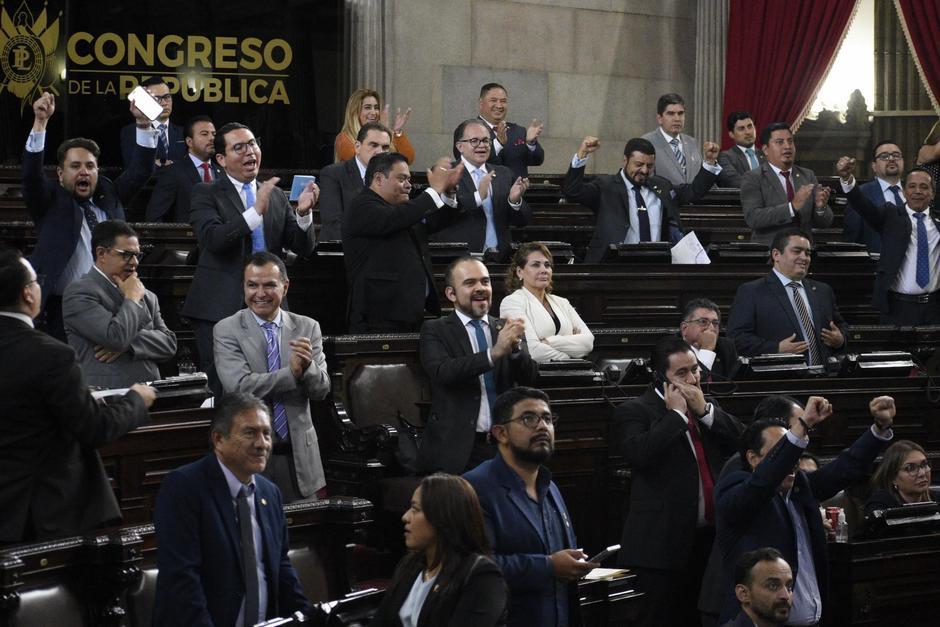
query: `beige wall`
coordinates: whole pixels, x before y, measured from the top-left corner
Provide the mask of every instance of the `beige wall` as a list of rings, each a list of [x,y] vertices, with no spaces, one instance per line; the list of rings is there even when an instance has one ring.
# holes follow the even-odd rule
[[[393,0],[393,37],[386,54],[392,54],[389,101],[392,107],[414,108],[407,129],[417,152],[417,167],[425,168],[437,155],[450,154],[453,129],[463,119],[476,116],[479,87],[492,80],[507,86],[510,98],[510,121],[527,125],[536,116],[546,123],[541,140],[546,152],[545,164],[535,172],[562,173],[584,134],[599,135],[603,146],[587,171],[614,172],[619,166],[624,142],[655,127],[655,103],[660,94],[675,91],[691,102],[695,56],[695,0],[528,0]]]

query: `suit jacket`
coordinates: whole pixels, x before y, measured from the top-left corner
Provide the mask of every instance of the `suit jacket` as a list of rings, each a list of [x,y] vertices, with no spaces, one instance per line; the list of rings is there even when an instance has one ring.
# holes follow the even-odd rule
[[[279,400],[287,412],[294,464],[301,494],[308,499],[326,484],[316,430],[313,425],[309,400],[323,400],[330,391],[330,381],[322,346],[322,336],[318,322],[308,317],[282,310],[282,327],[280,337],[281,368],[269,374],[267,363],[267,343],[264,331],[258,324],[250,310],[242,309],[233,315],[218,322],[214,329],[214,353],[216,370],[225,392],[249,392],[269,402]],[[309,338],[312,345],[313,359],[300,381],[294,377],[289,367],[291,349],[289,342],[299,337]]]
[[[4,426],[0,440],[0,543],[45,540],[80,534],[120,520],[120,510],[96,448],[117,439],[148,420],[148,413],[142,398],[134,391],[106,405],[99,405],[91,396],[84,384],[73,349],[48,335],[31,328],[24,322],[7,316],[0,316],[0,412]]]
[[[703,158],[698,140],[681,132],[679,138],[687,166],[685,175],[683,174],[676,159],[672,146],[668,144],[661,130],[657,128],[642,136],[653,144],[656,152],[656,163],[655,174],[670,181],[676,187],[692,183],[702,168]]]
[[[583,358],[593,350],[594,336],[590,330],[567,299],[553,294],[547,295],[550,306],[559,320],[560,328],[556,334],[554,322],[546,309],[534,295],[523,287],[504,297],[500,305],[500,318],[524,318],[525,324],[526,340],[532,359],[539,363],[562,359]]]
[[[504,626],[507,600],[507,587],[499,568],[490,558],[480,554],[473,554],[463,558],[455,570],[450,572],[448,577],[442,569],[421,608],[416,627],[489,627]],[[402,627],[399,612],[415,581],[423,572],[423,562],[406,557],[401,561],[381,603],[370,623],[370,627]]]
[[[688,436],[688,424],[677,412],[667,409],[664,401],[651,385],[642,396],[619,405],[614,411],[610,439],[612,449],[622,456],[631,470],[631,488],[629,509],[623,532],[618,560],[619,565],[668,570],[680,570],[686,567],[691,554],[698,516],[699,470]],[[706,459],[714,480],[718,477],[723,464],[737,450],[738,438],[744,428],[738,419],[724,411],[713,401],[714,420],[710,429],[698,423]]]
[[[48,296],[56,286],[72,255],[81,236],[84,214],[75,198],[60,184],[49,179],[43,173],[43,152],[24,151],[22,171],[23,196],[35,226],[38,240],[29,259],[38,275],[46,275],[42,285],[43,308]],[[135,145],[134,159],[121,175],[113,182],[106,177],[100,175],[92,200],[110,219],[125,220],[124,207],[147,182],[154,168],[153,161],[154,150]]]
[[[417,458],[417,469],[430,472],[441,470],[453,474],[460,473],[465,469],[472,450],[481,399],[480,375],[491,369],[486,351],[474,353],[465,328],[455,312],[447,316],[425,322],[421,329],[419,344],[420,361],[430,380],[432,389],[432,405]],[[523,341],[522,349],[495,361],[492,367],[497,394],[517,385],[533,385],[537,377],[538,370]],[[497,319],[489,315],[487,320],[494,345],[502,323]]]
[[[699,363],[703,381],[708,374],[713,373],[725,379],[731,378],[735,373],[737,365],[738,354],[733,340],[727,337],[719,336],[716,340],[716,345],[714,351],[717,354],[711,368],[707,368],[700,360]]]
[[[735,145],[728,149],[719,153],[718,162],[722,169],[718,177],[718,183],[720,187],[741,188],[741,179],[743,175],[751,171],[751,166],[747,158],[741,150]],[[766,161],[766,157],[762,150],[757,149],[755,145],[754,149],[755,155],[758,161],[758,167]]]
[[[163,154],[158,145],[152,159],[157,160],[171,160],[175,163],[182,160],[187,154],[188,149],[185,143],[185,133],[183,127],[168,121],[168,134],[169,142],[167,154]],[[131,123],[121,128],[120,135],[120,143],[123,162],[126,166],[132,161],[134,148],[136,141],[136,123]]]
[[[76,352],[87,385],[109,388],[119,388],[160,379],[157,363],[167,361],[175,357],[177,346],[176,335],[164,324],[156,295],[147,289],[140,305],[124,297],[123,293],[94,267],[85,276],[70,285],[63,298],[63,319],[69,342]],[[100,362],[95,357],[95,346],[103,346],[111,350],[120,351],[121,355],[111,363]]]
[[[790,215],[786,191],[781,183],[781,179],[774,171],[769,163],[765,162],[757,169],[749,172],[742,176],[740,186],[740,198],[745,221],[752,230],[751,241],[770,244],[778,231],[793,225],[793,219]],[[812,193],[801,208],[794,207],[794,211],[799,215],[799,227],[810,234],[813,227],[824,228],[830,226],[833,220],[833,210],[827,205],[823,213],[817,213],[814,204],[814,197]],[[795,193],[801,186],[818,183],[814,173],[808,169],[793,164],[791,171],[791,181]]]
[[[193,281],[182,310],[183,315],[190,318],[216,322],[238,311],[244,304],[243,285],[243,263],[252,253],[251,232],[243,216],[245,209],[238,192],[225,173],[211,184],[199,183],[193,189],[190,219],[197,238],[200,254]],[[281,189],[273,189],[263,219],[263,227],[267,250],[280,255],[285,247],[302,256],[311,255],[315,246],[315,230],[312,225],[305,231],[298,226],[295,212],[289,204],[286,194]]]
[[[556,581],[550,564],[546,557],[549,553],[549,544],[541,520],[535,519],[527,505],[528,498],[523,481],[505,462],[501,454],[497,455],[463,475],[477,493],[484,516],[485,529],[493,550],[493,559],[499,565],[510,591],[508,625],[512,627],[545,626],[554,625],[553,619],[555,615],[554,593]],[[578,544],[564,500],[548,469],[543,466],[538,473],[547,473],[549,484],[546,498],[550,498],[561,515],[567,548],[578,548]],[[576,583],[567,585],[571,626],[581,625]]]
[[[742,553],[770,545],[779,550],[792,569],[794,580],[800,567],[793,524],[785,503],[779,495],[779,487],[786,475],[793,471],[804,449],[792,444],[784,435],[752,473],[744,469],[740,462],[736,468],[730,462],[717,483],[715,493],[717,524],[716,542],[720,549],[724,563],[723,586],[725,598],[720,622],[731,619],[739,611],[739,604],[733,593],[733,566]],[[828,567],[826,555],[826,535],[817,505],[869,473],[871,464],[887,443],[875,437],[869,428],[862,435],[833,461],[812,473],[798,471],[789,497],[806,520],[824,611],[827,606],[828,586]]]
[[[201,459],[168,473],[160,486],[153,519],[157,541],[158,573],[152,622],[155,627],[181,625],[211,627],[234,627],[244,596],[243,568],[241,562],[240,534],[233,500],[218,459],[213,452]],[[288,558],[288,534],[280,492],[275,485],[259,474],[255,474],[255,511],[261,529],[264,567],[268,589],[267,618],[282,616],[307,608],[308,602],[301,589],[297,575]]]
[[[190,222],[191,197],[193,189],[197,183],[203,182],[203,170],[196,167],[187,153],[183,158],[166,167],[161,168],[155,178],[155,185],[146,209],[145,218],[147,222],[168,222],[185,224]],[[225,174],[213,160],[210,162],[214,181]]]
[[[589,182],[583,182],[584,168],[568,168],[563,186],[563,194],[569,200],[588,207],[596,214],[596,224],[585,259],[586,263],[599,263],[609,245],[623,241],[630,226],[629,213],[629,191],[619,172],[613,175],[601,175]],[[652,189],[660,201],[663,214],[660,241],[677,241],[682,237],[679,206],[694,202],[705,194],[718,177],[702,167],[691,184],[674,187],[668,180],[658,176],[651,176],[645,185]]]
[[[843,221],[843,234],[845,241],[850,241],[865,244],[870,252],[880,253],[882,244],[880,233],[868,225],[849,202],[844,210]],[[879,180],[875,179],[859,186],[860,191],[869,199],[874,206],[883,209],[886,203]]]
[[[544,161],[544,151],[540,143],[536,141],[534,149],[530,149],[526,142],[527,127],[507,121],[507,145],[504,145],[498,155],[492,148],[488,160],[489,164],[506,166],[512,173],[512,179],[519,177],[528,177],[528,166],[540,166]],[[490,129],[491,141],[496,139],[496,131],[486,123],[486,127]]]
[[[366,188],[353,201],[351,207],[343,215],[342,240],[349,292],[348,320],[350,332],[398,330],[405,326],[418,330],[426,308],[434,314],[440,311],[427,244],[428,233],[435,232],[449,223],[456,211],[445,204],[438,210],[429,193],[421,193],[414,199],[398,205],[391,205],[370,189]]]
[[[873,290],[872,304],[880,311],[887,313],[889,309],[887,293],[893,286],[900,272],[909,248],[912,230],[912,221],[905,207],[897,207],[893,204],[886,203],[880,208],[869,200],[869,198],[856,186],[847,195],[850,204],[873,230],[882,236],[882,249]],[[940,229],[940,216],[931,209],[929,216]]]
[[[773,271],[765,277],[745,283],[737,289],[729,317],[727,332],[734,342],[739,354],[746,356],[779,353],[779,342],[795,333],[796,339],[806,341],[786,289]],[[804,286],[803,293],[807,296],[821,359],[825,361],[832,354],[844,351],[846,344],[836,349],[829,348],[822,340],[821,329],[828,328],[830,320],[839,327],[847,341],[847,324],[839,312],[833,290],[828,284],[804,278],[802,282]]]
[[[364,188],[363,180],[359,173],[356,157],[347,160],[326,166],[321,170],[319,184],[320,189],[319,210],[321,227],[318,240],[340,240],[342,236],[342,222],[345,209],[351,206],[353,200]]]
[[[468,242],[470,252],[483,252],[486,233],[486,218],[483,206],[476,204],[475,195],[477,189],[470,171],[465,169],[458,187],[457,198],[460,211],[452,223],[435,233],[430,239],[440,242]],[[510,206],[508,196],[516,177],[509,169],[503,166],[485,164],[487,172],[495,170],[496,174],[492,181],[490,190],[493,204],[494,223],[501,260],[508,260],[512,253],[512,239],[510,226],[524,226],[530,222],[532,217],[532,210],[523,197],[520,209],[514,209]]]
[[[722,627],[756,627],[756,625],[752,619],[742,609],[735,618],[722,625]]]

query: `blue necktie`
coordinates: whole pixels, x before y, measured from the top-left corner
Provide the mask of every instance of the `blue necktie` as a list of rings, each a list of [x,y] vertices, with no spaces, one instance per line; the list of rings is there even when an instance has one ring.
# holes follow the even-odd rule
[[[277,335],[274,322],[267,322],[262,325],[265,333],[267,346],[267,364],[269,373],[278,371],[281,367]],[[283,441],[289,438],[288,418],[283,404],[280,401],[274,400],[272,402],[274,429],[279,438]]]
[[[492,368],[483,374],[485,387],[489,405],[491,412],[497,396]],[[472,320],[471,323],[475,329],[476,337],[478,348],[478,352],[487,352],[489,345],[483,329],[483,321],[479,320]]]
[[[267,250],[263,229],[263,215],[262,217],[262,224],[251,232],[252,252],[262,252]],[[256,199],[253,186],[250,182],[243,185],[243,189],[246,201],[246,210],[254,207]]]
[[[93,209],[94,205],[90,200],[80,201],[79,204],[83,211],[85,221],[88,225],[90,231],[93,231],[99,222],[98,218]]]
[[[905,203],[902,199],[899,193],[899,186],[895,185],[888,186],[888,190],[892,192],[895,200],[895,205],[899,208],[905,207]]]
[[[157,151],[157,158],[161,160],[166,160],[168,157],[168,148],[167,125],[168,124],[162,123],[158,125],[159,133]]]
[[[748,148],[745,150],[750,166],[751,171],[759,167],[759,163],[756,157],[755,152],[753,148]]]
[[[916,269],[916,283],[922,288],[926,288],[930,280],[929,254],[927,232],[925,222],[925,215],[921,212],[917,212],[913,215],[917,221],[917,246]]]
[[[492,200],[493,194],[492,180],[487,195],[483,202],[483,208],[486,218],[486,225],[484,249],[491,248],[495,249],[498,248],[498,239],[495,228],[494,217],[494,213]],[[473,171],[473,175],[478,191],[481,180],[486,173],[481,167]]]
[[[687,175],[687,164],[686,159],[680,147],[679,138],[673,138],[670,142],[674,151],[674,155],[680,168],[682,172],[684,177]]]

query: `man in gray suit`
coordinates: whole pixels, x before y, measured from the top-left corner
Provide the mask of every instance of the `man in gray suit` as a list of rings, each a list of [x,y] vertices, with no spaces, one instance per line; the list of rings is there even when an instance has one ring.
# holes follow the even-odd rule
[[[323,399],[331,391],[319,324],[313,319],[283,310],[281,304],[288,291],[289,281],[283,260],[271,253],[259,252],[251,255],[244,266],[243,298],[248,307],[217,323],[214,331],[215,367],[225,392],[248,392],[270,403],[274,441],[271,456],[263,474],[280,488],[286,502],[316,497],[325,484],[325,480],[316,431],[313,425],[309,401]]]
[[[767,162],[744,175],[741,180],[740,198],[745,221],[752,230],[751,241],[770,244],[779,230],[795,226],[810,234],[812,227],[824,228],[830,226],[833,220],[833,213],[828,203],[830,188],[819,185],[814,173],[808,169],[795,165],[796,148],[791,130],[787,124],[775,121],[761,131],[761,141]]]
[[[86,385],[108,388],[122,388],[159,379],[160,375],[157,363],[173,359],[177,345],[175,334],[164,324],[156,295],[145,288],[137,273],[141,253],[137,233],[126,222],[116,220],[99,222],[92,231],[92,246],[96,262],[88,273],[68,286],[63,297],[63,318],[69,344],[75,349]]]
[[[679,94],[671,93],[662,95],[657,102],[657,121],[659,127],[642,136],[653,144],[659,159],[656,165],[655,174],[668,180],[675,186],[679,186],[692,183],[702,166],[702,156],[697,139],[682,132],[685,122],[685,102]]]
[[[733,140],[735,145],[719,154],[718,161],[722,168],[719,178],[719,187],[740,188],[742,175],[759,168],[767,159],[762,151],[758,151],[755,146],[756,136],[755,124],[750,113],[745,111],[735,111],[730,114],[727,119],[728,136]]]

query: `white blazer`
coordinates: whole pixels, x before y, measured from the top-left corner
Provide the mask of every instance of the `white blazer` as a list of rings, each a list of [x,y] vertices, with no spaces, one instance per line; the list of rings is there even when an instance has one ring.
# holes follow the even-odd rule
[[[554,321],[536,296],[523,287],[504,297],[500,305],[500,318],[523,318],[525,322],[525,336],[531,358],[538,362],[584,357],[593,350],[594,336],[567,299],[551,294],[547,295],[549,303],[560,323],[560,331],[556,335]]]

